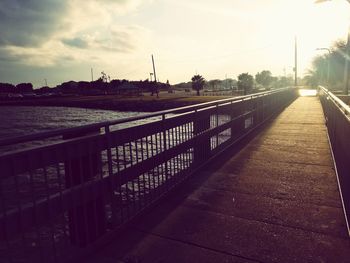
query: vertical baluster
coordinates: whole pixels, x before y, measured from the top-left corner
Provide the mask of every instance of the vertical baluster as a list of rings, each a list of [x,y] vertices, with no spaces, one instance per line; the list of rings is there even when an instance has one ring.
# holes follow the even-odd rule
[[[172,176],[174,181],[173,184],[176,184],[177,179],[176,174],[175,160],[174,156],[171,160],[172,168]],[[175,131],[174,133],[175,128],[173,127],[171,130],[171,141],[172,147],[175,147],[176,146],[175,137]]]
[[[153,195],[154,195],[158,194],[156,192],[155,180],[154,176],[155,178],[154,169],[156,168],[152,168],[152,177],[153,191],[152,189]],[[154,155],[154,150],[153,139],[153,135],[150,136],[151,142],[151,157],[155,156]],[[152,198],[155,199],[155,197]]]
[[[185,142],[185,138],[184,129],[185,124],[184,124],[182,125],[181,126],[181,143]],[[185,168],[184,164],[185,154],[186,153],[182,152],[181,159],[181,170],[184,170]]]
[[[185,131],[185,139],[186,141],[189,140],[189,130],[188,132],[189,128],[189,123],[185,123],[184,129]],[[189,161],[188,150],[190,148],[186,148],[185,155],[185,165],[186,169],[187,169],[189,165],[188,166]]]
[[[54,225],[52,215],[52,208],[50,194],[50,189],[46,166],[44,166],[43,169],[43,173],[44,177],[45,187],[46,201],[48,205],[48,218],[51,234],[51,239],[53,251],[54,262],[57,262],[57,254],[56,247],[55,236]],[[44,159],[45,159],[45,156],[41,155],[41,163],[46,163]]]
[[[56,169],[58,184],[59,192],[60,204],[63,205],[63,195],[62,190],[63,186],[62,177],[60,166],[60,159],[58,151],[56,149],[55,153],[56,165]],[[66,247],[68,244],[68,239],[69,239],[67,235],[67,224],[65,216],[65,212],[63,209],[61,216],[63,218],[61,218],[63,226],[63,233],[64,237],[63,239]]]
[[[107,155],[108,169],[108,173],[110,185],[111,193],[111,220],[113,227],[116,223],[116,202],[115,197],[116,181],[113,170],[112,159],[112,146],[110,129],[108,125],[106,125],[105,128],[105,135],[107,143]]]
[[[141,210],[142,206],[141,201],[142,203],[141,192],[141,182],[140,180],[141,174],[138,174],[137,179],[138,201],[138,209]],[[136,139],[135,142],[135,149],[136,159],[136,163],[139,163],[139,156],[138,143],[138,139]]]
[[[4,194],[5,190],[3,186],[3,180],[6,180],[0,177],[0,194],[1,212],[2,210],[1,214],[3,218],[2,221],[2,230],[4,234],[3,234],[5,241],[7,249],[6,252],[8,253],[8,257],[7,258],[11,263],[14,262],[13,258],[13,254],[9,237],[7,229],[8,229],[7,224],[8,219],[7,216],[7,209],[6,204],[7,204],[5,195]],[[40,248],[39,251],[41,251]]]
[[[27,155],[26,157],[28,165],[29,183],[30,193],[33,205],[33,210],[34,226],[36,234],[36,239],[38,246],[36,246],[38,249],[40,257],[40,262],[44,262],[43,248],[40,235],[40,229],[39,227],[36,213],[37,209],[37,204],[35,194],[35,190],[33,174],[32,162],[31,161],[30,155]]]
[[[219,106],[220,105],[216,104],[216,108],[215,121],[215,127],[217,128],[219,125]],[[216,147],[220,146],[219,145],[219,133],[217,130],[216,135]]]
[[[169,187],[169,183],[168,166],[168,158],[165,153],[167,150],[167,139],[166,134],[167,136],[166,128],[164,124],[165,122],[165,114],[163,114],[162,117],[162,125],[163,143],[163,147],[164,165],[164,169],[165,169],[164,173],[165,179],[164,178],[166,190],[168,191]]]
[[[120,223],[121,225],[124,221],[124,214],[123,209],[124,211],[123,202],[123,193],[121,180],[120,171],[121,167],[120,166],[119,146],[118,144],[115,148],[116,153],[117,165],[117,176],[116,174],[117,180],[116,180],[117,185],[116,188],[119,192],[119,201],[120,217]]]
[[[21,202],[20,189],[18,181],[18,176],[15,172],[14,170],[15,165],[14,160],[12,157],[10,161],[11,169],[11,178],[14,178],[15,188],[14,187],[15,193],[15,200],[18,212],[18,221],[19,225],[18,227],[20,234],[22,244],[22,248],[24,248],[26,246],[25,241],[24,230],[22,224],[23,219],[22,216],[22,209]]]
[[[176,145],[179,145],[179,136],[180,138],[179,130],[179,126],[177,126],[176,128],[175,126]],[[178,175],[179,177],[179,164],[180,166],[179,159],[179,155],[178,153],[175,157],[176,161],[176,172]]]
[[[75,222],[75,226],[78,230],[81,243],[82,246],[86,246],[92,238],[91,237],[91,230],[89,227],[88,221],[88,217],[89,217],[86,205],[87,203],[85,199],[86,199],[84,191],[84,189],[80,188],[79,190],[79,194],[81,198],[82,202],[78,206],[78,213],[79,215],[83,214],[83,218],[79,217],[79,219]],[[79,167],[77,172],[72,176],[78,176],[79,178],[77,184],[78,186],[83,187],[84,187],[85,183],[85,178],[83,177],[91,177],[86,174],[84,174],[83,162],[82,158],[78,158],[77,162],[78,162]],[[91,155],[89,154],[89,161],[90,171],[92,168]],[[81,150],[82,149],[78,148],[79,156]],[[79,224],[83,224],[84,226],[82,229]],[[92,216],[95,216],[95,212],[94,215]]]
[[[67,166],[67,162],[70,162],[73,158],[73,154],[70,150],[64,149],[64,153],[65,153],[67,159],[65,161],[65,181],[66,185],[65,188],[68,189],[70,198],[70,205],[71,203],[73,208],[69,209],[68,213],[69,231],[70,240],[73,244],[77,242],[77,238],[79,235],[78,229],[75,225],[74,220],[72,223],[72,217],[77,219],[79,215],[77,209],[73,209],[78,206],[76,198],[74,198],[74,190],[72,186],[74,184],[72,175],[73,173],[73,166],[68,164]]]
[[[135,214],[136,208],[136,204],[135,189],[135,185],[134,180],[136,179],[132,178],[131,180],[132,194],[132,208],[133,206],[132,216],[136,215]],[[128,143],[129,147],[129,153],[130,163],[132,167],[133,165],[133,155],[132,146],[132,142],[130,142]]]
[[[147,195],[146,194],[146,179],[145,172],[142,173],[142,179],[143,195],[142,199],[143,197],[143,207],[147,206],[146,205],[146,201],[147,203],[146,199]],[[145,160],[144,155],[144,148],[143,137],[140,138],[141,161],[143,162]]]
[[[126,202],[127,210],[126,208],[127,215],[126,215],[128,220],[130,217],[130,210],[129,191],[128,180],[125,184],[126,189],[125,187]],[[126,160],[126,152],[125,143],[122,144],[123,158],[123,163],[124,165],[123,169],[124,171],[127,167]]]
[[[104,199],[102,190],[100,187],[96,190],[98,191],[98,196],[95,200],[88,201],[86,206],[84,206],[87,211],[85,212],[87,217],[88,229],[87,233],[91,233],[90,235],[91,237],[89,242],[92,242],[104,232],[106,227],[105,220],[105,214]],[[93,164],[94,160],[93,149],[93,144],[89,142],[88,147],[88,159],[89,169],[88,171],[84,170],[88,175],[88,178],[96,182],[103,179],[103,165],[102,162],[99,166],[99,174],[97,179],[93,172],[94,170]],[[81,169],[83,169],[83,159],[81,159]],[[86,180],[85,178],[82,185],[86,184]],[[83,198],[86,198],[85,194]],[[94,228],[94,232],[92,229],[90,228]],[[92,217],[94,221],[91,220]],[[94,143],[97,144],[99,143]],[[98,146],[100,145],[95,145]]]
[[[150,204],[151,202],[153,193],[152,190],[150,175],[150,174],[149,170],[147,173],[148,187],[148,198]],[[146,159],[149,159],[150,154],[149,151],[149,142],[148,137],[150,136],[146,136]]]

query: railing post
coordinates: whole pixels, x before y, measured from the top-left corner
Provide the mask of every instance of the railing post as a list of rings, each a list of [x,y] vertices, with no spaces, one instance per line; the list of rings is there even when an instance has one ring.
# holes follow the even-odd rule
[[[231,128],[231,138],[233,141],[235,140],[243,134],[245,127],[245,120],[246,119],[242,118],[242,113],[243,115],[244,111],[243,107],[245,102],[243,101],[238,104],[232,104],[231,115],[231,123],[232,121]]]
[[[203,137],[199,137],[194,146],[194,160],[195,164],[199,164],[205,162],[210,157],[211,149],[210,137],[208,136],[201,136]],[[194,128],[194,134],[196,137],[198,136],[205,131],[210,129],[210,113],[204,110],[204,111],[199,112],[195,109]]]
[[[84,199],[84,188],[81,191],[81,202],[72,209],[68,210],[69,228],[69,232],[71,243],[80,247],[85,247],[96,240],[105,233],[106,229],[105,208],[105,204],[102,191],[100,192],[95,199],[88,201]],[[70,158],[65,161],[65,167],[66,187],[67,189],[81,185],[97,177],[97,175],[101,172],[102,168],[101,152],[97,150],[95,151],[89,152],[81,156]],[[91,131],[72,134],[64,136],[63,139],[69,139],[86,135],[99,133],[99,129],[98,131]]]

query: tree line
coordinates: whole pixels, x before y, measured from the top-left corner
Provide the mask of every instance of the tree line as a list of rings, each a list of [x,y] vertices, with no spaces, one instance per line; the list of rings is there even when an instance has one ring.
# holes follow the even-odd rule
[[[336,90],[341,90],[344,84],[345,65],[346,51],[346,44],[344,40],[339,40],[334,43],[330,48],[321,48],[326,52],[323,54],[321,54],[315,57],[312,62],[312,67],[308,71],[304,79],[307,85],[315,86],[322,85],[327,86],[331,89]],[[350,66],[349,70],[348,74],[350,74]]]
[[[30,83],[22,83],[15,85],[8,83],[0,83],[0,92],[5,93],[23,93],[32,92],[33,90],[33,85]]]
[[[237,89],[243,91],[243,94],[246,95],[251,93],[260,88],[267,90],[276,88],[285,87],[289,86],[293,84],[293,79],[290,77],[278,77],[272,76],[272,73],[268,70],[264,70],[259,72],[254,76],[247,73],[241,73],[238,77],[238,81],[236,81]],[[206,86],[212,86],[214,81],[217,83],[217,80],[212,80],[207,82],[203,76],[196,74],[191,79],[191,84],[192,88],[197,92],[197,95],[200,95],[200,91]]]
[[[91,95],[105,93],[116,93],[124,91],[146,92],[150,92],[151,95],[158,94],[159,90],[170,90],[171,87],[168,81],[164,83],[146,80],[135,81],[131,81],[124,79],[115,79],[111,80],[103,75],[100,78],[94,81],[68,81],[51,88],[45,86],[35,90],[33,90],[33,85],[30,83],[21,83],[17,85],[6,83],[0,83],[0,93],[28,93],[32,92],[39,93],[55,93]],[[293,81],[290,77],[274,77],[269,70],[264,70],[255,74],[255,77],[246,72],[239,75],[237,80],[230,78],[223,80],[215,79],[206,81],[203,76],[197,74],[192,77],[190,82],[177,84],[172,86],[173,88],[186,89],[190,89],[191,88],[197,91],[197,95],[205,87],[214,91],[221,88],[228,89],[237,89],[243,92],[243,94],[249,94],[255,89],[263,88],[267,90],[273,88],[277,88],[292,85]]]
[[[54,92],[78,94],[97,94],[102,93],[117,92],[123,90],[135,90],[149,91],[152,95],[158,93],[160,89],[169,89],[170,85],[168,81],[165,83],[150,81],[148,79],[144,80],[136,81],[131,81],[124,79],[121,80],[119,79],[108,80],[102,77],[94,81],[68,81],[51,88],[45,86],[35,90],[33,89],[33,85],[30,83],[23,83],[15,85],[8,83],[0,83],[0,93],[29,93],[33,92],[37,93]]]

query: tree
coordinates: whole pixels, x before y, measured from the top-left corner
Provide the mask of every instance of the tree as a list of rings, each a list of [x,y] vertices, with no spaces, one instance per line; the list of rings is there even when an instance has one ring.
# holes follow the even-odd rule
[[[253,87],[254,81],[254,80],[253,76],[247,73],[243,73],[238,76],[238,81],[237,86],[238,84],[238,89],[243,90],[244,90],[244,95],[246,95],[250,93]]]
[[[192,89],[196,90],[197,92],[197,96],[201,95],[200,94],[200,90],[202,90],[204,86],[205,82],[205,80],[202,76],[197,74],[198,75],[194,75],[191,79],[192,81]]]
[[[311,86],[312,87],[317,87],[319,84],[320,79],[318,75],[314,71],[310,70],[309,70],[308,74],[304,77],[304,80],[306,84]]]
[[[17,92],[24,92],[24,93],[28,92],[32,92],[33,90],[33,85],[30,83],[21,83],[17,85],[16,84],[16,88]]]
[[[217,79],[213,79],[215,80],[211,80],[208,82],[212,89],[212,90],[216,90],[218,85],[219,85],[221,84],[221,80]]]
[[[324,55],[319,55],[313,59],[312,66],[307,75],[305,81],[314,85],[316,83],[324,85],[328,84],[328,62],[329,64],[329,79],[330,89],[340,89],[343,87],[345,64],[346,45],[345,41],[336,41],[330,49],[330,53],[326,52]],[[349,68],[349,74],[350,72],[350,66]]]
[[[289,76],[288,77],[284,76],[280,77],[272,77],[272,82],[269,87],[270,87],[274,89],[282,88],[294,85],[294,82],[293,77]]]
[[[10,93],[15,92],[15,86],[13,84],[5,83],[0,83],[0,93]]]
[[[271,72],[267,70],[263,70],[263,71],[257,73],[255,77],[255,79],[257,83],[262,85],[265,89],[268,89],[273,80],[273,78]]]

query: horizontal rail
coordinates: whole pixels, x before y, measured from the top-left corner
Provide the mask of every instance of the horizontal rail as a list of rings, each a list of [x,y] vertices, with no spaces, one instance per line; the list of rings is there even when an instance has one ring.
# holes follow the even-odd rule
[[[11,140],[16,143],[59,135],[61,139],[34,146],[23,147],[0,155],[0,257],[10,262],[66,262],[68,255],[73,257],[91,249],[110,234],[116,232],[178,185],[195,171],[207,163],[219,153],[235,144],[238,140],[279,112],[297,97],[297,90],[290,88],[179,108],[111,122],[105,122],[86,126],[19,137]],[[134,122],[149,117],[158,117],[149,122],[139,124]],[[112,124],[131,123],[120,129],[112,129]]]
[[[148,113],[137,116],[132,117],[120,118],[116,120],[84,125],[70,128],[58,129],[52,131],[48,131],[40,132],[33,134],[10,137],[0,139],[0,146],[4,146],[36,140],[40,140],[57,136],[64,136],[68,134],[77,133],[92,130],[101,129],[106,127],[124,123],[146,119],[154,117],[160,117],[169,114],[177,114],[185,112],[199,110],[205,108],[219,105],[232,102],[245,100],[276,93],[284,90],[289,88],[280,89],[264,92],[256,93],[251,95],[241,96],[208,102],[187,106],[171,109]]]
[[[343,101],[335,95],[332,92],[325,88],[321,86],[319,86],[319,88],[323,93],[324,94],[328,96],[327,99],[331,99],[337,106],[341,112],[342,112],[348,117],[346,118],[350,118],[350,106],[348,105]]]

